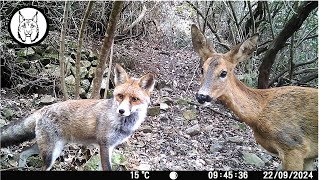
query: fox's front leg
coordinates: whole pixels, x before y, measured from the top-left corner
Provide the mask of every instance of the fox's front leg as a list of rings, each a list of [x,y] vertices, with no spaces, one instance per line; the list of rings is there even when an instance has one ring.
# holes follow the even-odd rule
[[[112,171],[112,166],[111,162],[112,152],[113,148],[107,145],[109,144],[105,143],[101,143],[99,144],[100,146],[100,156],[102,168],[103,171]]]

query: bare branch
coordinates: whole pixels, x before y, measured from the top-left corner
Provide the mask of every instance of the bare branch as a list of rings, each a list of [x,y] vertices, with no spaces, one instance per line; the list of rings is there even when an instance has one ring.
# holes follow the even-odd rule
[[[215,31],[209,22],[207,20],[207,24],[212,33],[213,33],[218,41],[221,45],[223,47],[228,50],[230,50],[230,47],[222,43],[222,42],[216,31]],[[205,19],[204,15],[203,15],[199,9],[189,1],[187,1],[187,2],[190,6],[198,12],[196,13],[200,15],[202,19]]]
[[[108,72],[106,81],[106,85],[104,94],[104,98],[106,99],[108,94],[109,87],[110,77],[112,69],[112,63],[113,51],[114,41],[112,41],[112,44],[110,49],[109,62]]]
[[[83,42],[83,39],[84,31],[88,18],[92,8],[94,1],[89,1],[87,6],[85,14],[81,24],[80,31],[78,39],[77,53],[76,58],[76,72],[75,83],[76,81],[75,90],[75,99],[79,99],[80,85],[80,68],[81,50]]]
[[[67,23],[69,8],[70,10],[70,1],[66,1],[65,4],[63,20],[62,29],[61,27],[60,45],[59,57],[60,65],[60,75],[61,85],[61,89],[63,93],[63,100],[67,100],[68,98],[68,94],[65,85],[65,62],[64,58],[65,46],[65,40]]]
[[[127,34],[130,30],[140,22],[145,15],[147,11],[147,9],[145,5],[143,5],[143,7],[142,11],[136,20],[130,25],[123,30],[123,34]]]

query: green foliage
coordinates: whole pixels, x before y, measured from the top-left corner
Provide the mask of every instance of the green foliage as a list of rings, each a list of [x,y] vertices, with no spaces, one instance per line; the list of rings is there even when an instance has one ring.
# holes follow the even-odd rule
[[[88,160],[84,166],[84,170],[89,171],[98,171],[99,169],[100,159],[100,155],[96,154],[94,155]]]
[[[4,117],[8,120],[11,120],[14,114],[12,110],[8,108],[4,108],[2,113]]]
[[[112,162],[113,166],[126,165],[127,163],[126,157],[124,155],[120,153],[118,153],[114,151],[112,155]]]

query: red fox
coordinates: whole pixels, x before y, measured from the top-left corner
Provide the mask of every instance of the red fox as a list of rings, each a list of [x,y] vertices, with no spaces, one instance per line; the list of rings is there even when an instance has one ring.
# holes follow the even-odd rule
[[[24,166],[27,158],[30,154],[40,154],[44,162],[44,170],[50,170],[63,149],[65,144],[72,142],[86,144],[98,144],[100,148],[102,170],[112,170],[111,163],[112,148],[126,141],[140,125],[144,121],[147,112],[147,108],[150,103],[150,98],[155,82],[154,74],[150,73],[143,76],[139,79],[128,76],[127,72],[117,63],[114,69],[115,79],[115,87],[112,99],[94,99],[72,100],[57,103],[43,107],[27,117],[18,121],[9,124],[1,128],[1,145],[2,147],[23,142],[35,138],[37,142],[32,147],[20,154],[19,167]]]

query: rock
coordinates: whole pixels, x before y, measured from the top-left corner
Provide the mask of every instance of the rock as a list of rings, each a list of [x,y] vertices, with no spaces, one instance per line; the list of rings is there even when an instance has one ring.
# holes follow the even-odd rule
[[[196,110],[192,109],[193,110],[187,110],[183,112],[183,117],[187,120],[193,120],[197,118],[197,114]]]
[[[228,136],[227,141],[238,144],[243,144],[243,138],[241,137],[229,137]]]
[[[48,58],[40,58],[39,60],[42,65],[45,66],[49,64],[50,64],[50,59]]]
[[[93,61],[98,59],[97,55],[99,55],[91,50],[89,50],[89,54],[88,59],[89,61]]]
[[[142,132],[147,133],[151,133],[152,132],[152,128],[150,126],[146,126],[142,128]]]
[[[81,62],[80,60],[80,67],[84,67],[87,68],[91,66],[91,62],[86,60],[82,60]]]
[[[210,152],[212,153],[219,152],[222,148],[223,146],[219,143],[214,143],[216,144],[212,144],[210,147]]]
[[[90,67],[90,68],[88,72],[88,78],[94,78],[95,75],[96,67]]]
[[[65,83],[68,85],[75,85],[75,79],[73,75],[71,75],[65,78]]]
[[[47,95],[43,96],[40,100],[40,105],[49,105],[54,103],[55,102],[55,98],[50,95]]]
[[[0,119],[0,127],[3,127],[6,123],[7,122],[3,119]]]
[[[30,61],[29,61],[23,57],[18,57],[17,60],[17,62],[21,65],[26,69],[28,69],[32,66],[31,65]]]
[[[86,67],[80,67],[80,78],[83,79],[89,74],[89,72]],[[71,69],[72,74],[75,76],[76,76],[76,67],[74,66],[72,66]]]
[[[214,129],[214,126],[213,125],[209,125],[205,127],[204,126],[204,130],[208,132],[209,132]]]
[[[173,89],[166,87],[162,88],[161,87],[161,91],[166,91],[170,93],[171,92],[173,92]]]
[[[158,116],[160,113],[160,106],[156,106],[152,107],[149,107],[147,111],[147,115],[150,116]]]
[[[197,124],[193,126],[187,129],[186,128],[186,133],[191,136],[198,135],[196,134],[200,133],[200,126]]]
[[[58,50],[52,46],[48,46],[45,50],[45,53],[51,53],[49,54],[53,53],[56,54],[58,53]]]
[[[252,153],[244,152],[243,155],[244,162],[247,164],[253,165],[257,167],[261,167],[266,165],[265,164],[256,154]]]
[[[137,170],[142,171],[147,171],[151,170],[151,166],[148,164],[142,163],[137,167],[136,168]]]
[[[35,51],[31,48],[24,48],[20,50],[17,52],[17,54],[18,56],[23,57],[31,56],[35,54]]]
[[[45,67],[44,72],[50,74],[51,74],[56,77],[60,77],[60,66],[58,65],[51,64],[47,64]]]
[[[81,87],[85,90],[83,91],[88,91],[90,87],[90,85],[91,85],[89,80],[88,79],[84,79],[80,81]]]
[[[97,66],[98,62],[97,60],[93,60],[91,63],[92,66],[95,67]]]
[[[198,168],[202,168],[206,163],[205,161],[201,159],[197,159],[195,162],[195,163]]]
[[[45,52],[45,48],[42,46],[34,46],[32,47],[35,52],[40,55],[41,55]]]
[[[160,99],[162,100],[161,101],[164,103],[168,104],[169,105],[173,105],[173,100],[169,97],[164,97]]]
[[[53,63],[57,65],[59,61],[59,55],[57,52],[56,54],[52,53],[44,53],[42,58],[45,59],[49,60],[51,63],[52,64]]]
[[[160,121],[164,121],[165,122],[169,120],[169,118],[165,115],[167,114],[160,114],[160,119],[159,117]]]
[[[169,109],[169,106],[165,103],[160,103],[160,110],[165,110]]]
[[[72,56],[65,56],[65,63],[69,63],[68,62],[72,64],[73,65],[75,65],[75,60],[70,57]]]

